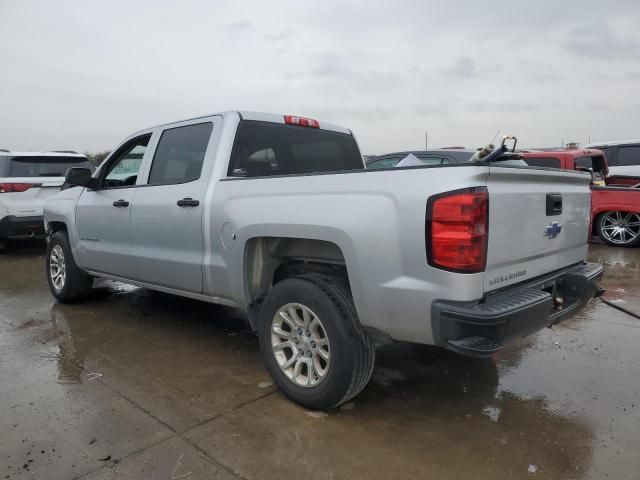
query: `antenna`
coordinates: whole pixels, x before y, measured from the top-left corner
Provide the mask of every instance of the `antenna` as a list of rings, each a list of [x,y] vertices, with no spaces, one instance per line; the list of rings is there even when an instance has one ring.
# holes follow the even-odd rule
[[[501,131],[501,129],[498,129],[496,133],[490,143],[491,144],[495,144],[495,142]]]

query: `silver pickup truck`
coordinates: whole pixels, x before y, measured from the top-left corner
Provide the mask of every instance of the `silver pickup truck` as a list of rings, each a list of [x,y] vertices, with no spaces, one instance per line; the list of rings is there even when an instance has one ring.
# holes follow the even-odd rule
[[[351,130],[301,117],[245,112],[227,112],[141,130],[123,141],[93,175],[86,169],[69,169],[66,180],[68,187],[50,199],[44,213],[49,240],[46,258],[47,275],[52,294],[61,302],[75,302],[87,296],[95,276],[246,310],[252,327],[257,331],[264,361],[275,382],[290,398],[310,408],[330,409],[356,396],[366,385],[373,371],[375,345],[387,339],[437,345],[464,354],[488,357],[508,342],[575,315],[598,291],[597,282],[603,271],[601,265],[585,263],[589,231],[590,199],[589,174],[504,164],[499,157],[461,164],[366,170]]]

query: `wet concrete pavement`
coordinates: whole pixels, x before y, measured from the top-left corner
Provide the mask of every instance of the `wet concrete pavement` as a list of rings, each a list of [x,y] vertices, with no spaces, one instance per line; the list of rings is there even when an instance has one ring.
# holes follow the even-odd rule
[[[240,314],[232,310],[113,283],[99,281],[89,301],[80,305],[59,305],[50,297],[44,274],[42,245],[35,245],[0,257],[0,478],[87,479],[141,478],[194,479],[369,478],[475,478],[640,479],[640,322],[595,300],[581,315],[551,330],[544,330],[485,361],[462,357],[430,347],[402,344],[386,346],[378,352],[376,368],[370,386],[351,403],[331,413],[311,412],[289,402],[276,390],[261,362],[257,342]],[[609,266],[603,284],[609,290],[607,296],[640,313],[640,249],[619,249],[593,244],[590,257]]]

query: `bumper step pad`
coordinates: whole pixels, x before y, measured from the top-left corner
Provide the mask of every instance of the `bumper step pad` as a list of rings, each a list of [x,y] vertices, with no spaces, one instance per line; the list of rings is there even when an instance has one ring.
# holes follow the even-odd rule
[[[456,340],[448,340],[448,343],[460,351],[471,352],[478,354],[490,354],[496,351],[500,346],[500,342],[488,338],[476,336],[471,336]]]

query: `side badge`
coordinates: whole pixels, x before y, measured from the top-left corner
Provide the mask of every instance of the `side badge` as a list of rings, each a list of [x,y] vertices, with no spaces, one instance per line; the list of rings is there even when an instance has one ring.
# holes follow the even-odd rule
[[[546,226],[544,230],[544,236],[550,238],[548,239],[553,239],[557,237],[560,233],[562,230],[562,225],[557,222],[552,222],[552,223]]]

